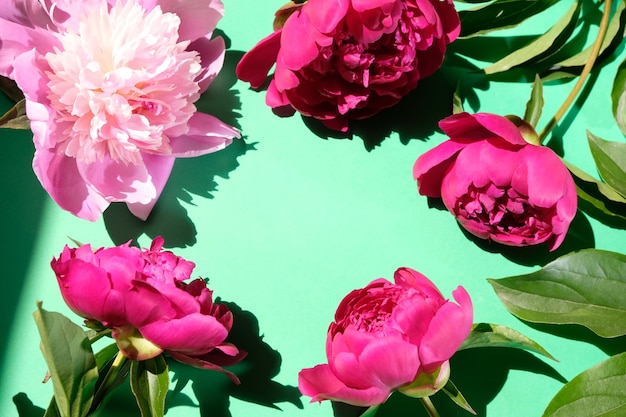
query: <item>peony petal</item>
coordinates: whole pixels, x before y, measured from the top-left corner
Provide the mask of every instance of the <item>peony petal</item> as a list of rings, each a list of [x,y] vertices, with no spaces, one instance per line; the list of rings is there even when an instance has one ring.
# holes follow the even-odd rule
[[[430,324],[428,332],[423,337],[422,342],[419,348],[419,353],[425,372],[431,373],[454,354],[468,335],[471,329],[473,320],[473,308],[471,300],[468,293],[463,287],[459,286],[452,294],[459,305],[449,302],[443,305],[436,314]]]
[[[109,156],[105,156],[103,160],[90,163],[86,163],[79,160],[76,161],[79,171],[85,182],[94,188],[105,198],[109,201],[124,201],[130,203],[137,203],[146,204],[156,198],[156,190],[152,183],[152,179],[144,164],[128,164],[112,160]]]
[[[32,28],[0,18],[0,37],[1,41],[0,54],[0,75],[13,79],[15,79],[14,66],[15,61],[21,54],[34,49],[42,54],[53,49],[59,43],[52,33],[38,28]],[[23,80],[27,76],[24,75]]]
[[[274,32],[262,40],[249,51],[243,55],[236,68],[236,74],[239,79],[250,83],[253,88],[259,88],[265,81],[270,70],[275,63],[280,49],[281,35],[282,31],[279,30]]]
[[[332,42],[332,37],[328,38],[318,32],[312,25],[309,19],[309,15],[302,12],[296,12],[288,18],[282,30],[279,55],[284,66],[289,70],[296,71],[301,69],[312,62],[319,54],[318,44],[323,45]],[[312,6],[309,2],[306,6]],[[294,42],[295,38],[299,42]]]
[[[309,21],[314,28],[321,33],[325,34],[329,34],[335,31],[336,28],[345,16],[351,3],[349,0],[334,0],[330,1],[324,0],[308,0],[306,4],[303,8],[303,13],[307,14]]]
[[[519,145],[527,145],[528,143],[524,139],[516,125],[511,121],[505,117],[488,113],[478,113],[471,116],[481,125],[498,137],[512,144]]]
[[[380,381],[381,386],[388,387],[391,391],[400,386],[411,382],[416,376],[420,367],[420,356],[418,352],[418,346],[408,342],[398,337],[386,337],[377,339],[366,347],[359,358],[359,363]]]
[[[175,351],[195,356],[201,355],[206,353],[223,343],[228,334],[228,330],[223,326],[212,316],[196,313],[169,320],[158,320],[140,327],[139,329],[143,336],[157,345],[168,351]]]
[[[194,157],[214,152],[223,149],[231,143],[233,138],[240,138],[238,130],[224,123],[214,116],[196,111],[189,121],[189,130],[187,134],[180,136],[171,138],[170,143],[173,157]]]
[[[196,80],[199,84],[200,89],[198,93],[202,94],[217,76],[222,68],[225,56],[225,46],[224,39],[218,36],[217,38],[211,39],[204,37],[199,38],[188,46],[188,50],[193,50],[199,53],[201,60],[202,71]]]
[[[161,194],[164,187],[168,179],[174,164],[175,158],[168,156],[164,156],[145,153],[147,154],[143,154],[143,160],[145,167],[151,178],[155,193],[154,198],[147,203],[142,203],[138,202],[134,203],[126,202],[127,205],[131,213],[142,220],[146,220],[150,214],[153,208]]]
[[[444,176],[450,167],[454,162],[454,157],[466,144],[458,141],[448,140],[420,156],[416,161],[413,168],[413,177],[417,180],[419,194],[437,198],[441,197],[441,187]]]
[[[301,370],[298,376],[298,387],[303,394],[312,397],[311,402],[326,400],[334,400],[339,401],[353,405],[366,407],[383,403],[387,399],[390,394],[389,390],[373,387],[361,390],[348,387],[339,380],[335,376],[327,365],[318,365],[313,368],[309,368]]]
[[[473,142],[486,139],[495,139],[501,142],[517,145],[526,145],[527,143],[523,138],[514,124],[503,116],[485,113],[471,114],[464,112],[447,117],[439,122],[439,126],[452,140],[464,140],[469,142]],[[498,138],[505,139],[502,141]]]
[[[394,274],[394,282],[399,285],[408,286],[417,289],[420,293],[430,298],[442,300],[443,302],[443,296],[439,290],[432,281],[422,274],[415,270],[407,267],[397,268]]]
[[[96,221],[108,206],[109,202],[91,186],[85,183],[76,165],[76,160],[59,154],[54,150],[37,149],[33,161],[33,169],[42,186],[59,206],[81,218],[91,221]]]
[[[179,16],[181,21],[179,29],[179,40],[182,41],[188,40],[193,41],[197,39],[211,34],[224,14],[224,8],[223,3],[219,0],[159,0],[158,4],[164,12],[174,13]]]

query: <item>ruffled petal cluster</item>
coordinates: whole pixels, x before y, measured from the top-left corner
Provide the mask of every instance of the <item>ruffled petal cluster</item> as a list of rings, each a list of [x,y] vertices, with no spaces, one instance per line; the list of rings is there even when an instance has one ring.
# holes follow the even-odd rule
[[[312,401],[333,400],[359,406],[370,406],[383,403],[393,391],[399,391],[409,396],[420,397],[432,395],[446,384],[449,376],[449,358],[453,355],[470,332],[473,319],[473,307],[465,288],[459,287],[452,293],[457,303],[446,300],[434,284],[420,273],[409,268],[400,268],[394,273],[395,284],[381,278],[372,282],[362,289],[354,290],[342,300],[335,314],[335,320],[329,327],[326,345],[328,363],[301,370],[299,377],[299,387],[302,393],[311,397]]]
[[[447,44],[455,40],[460,31],[459,18],[451,0],[379,0],[369,1],[347,0],[309,0],[299,7],[289,5],[282,9],[287,16],[283,26],[261,41],[244,56],[237,67],[237,76],[257,88],[263,84],[271,68],[275,68],[266,96],[266,102],[278,115],[287,116],[297,112],[321,120],[328,128],[346,132],[349,120],[367,118],[384,108],[392,106],[417,86],[418,80],[432,74],[442,63]]]
[[[147,218],[162,191],[177,157],[192,157],[224,149],[239,132],[210,115],[198,112],[194,103],[221,69],[225,47],[222,38],[211,39],[212,33],[224,12],[221,0],[119,0],[57,1],[17,0],[0,9],[0,75],[14,79],[25,95],[27,113],[34,136],[35,150],[33,168],[41,184],[60,207],[84,219],[95,221],[111,202],[125,202],[133,214],[142,219]]]
[[[85,319],[98,322],[112,330],[112,334],[121,352],[131,359],[145,360],[166,352],[177,360],[199,367],[221,371],[237,381],[235,376],[221,367],[239,362],[246,354],[225,341],[233,324],[233,316],[225,305],[213,303],[212,292],[200,278],[187,282],[195,265],[191,262],[162,249],[163,239],[157,236],[149,249],[142,250],[127,244],[93,251],[88,244],[73,249],[66,246],[60,256],[51,263],[64,299],[70,309]]]

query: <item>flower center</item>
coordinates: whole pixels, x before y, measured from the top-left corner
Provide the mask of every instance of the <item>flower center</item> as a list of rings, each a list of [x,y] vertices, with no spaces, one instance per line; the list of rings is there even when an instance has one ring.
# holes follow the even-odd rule
[[[163,13],[158,6],[148,13],[135,1],[118,2],[109,9],[107,2],[102,0],[101,4],[76,17],[79,24],[58,35],[62,47],[45,55],[51,69],[48,74],[49,100],[57,115],[57,122],[64,131],[56,143],[58,151],[88,163],[108,157],[118,162],[138,164],[142,160],[141,152],[166,154],[171,151],[168,136],[177,136],[188,132],[187,122],[196,109],[193,104],[199,97],[199,86],[195,80],[201,70],[200,59],[196,51],[186,51],[189,42],[178,42],[179,17],[172,13]]]
[[[454,211],[457,216],[490,226],[494,232],[525,237],[533,241],[539,241],[546,240],[552,234],[552,226],[549,221],[555,214],[555,207],[543,208],[530,205],[526,196],[521,195],[511,188],[502,189],[492,184],[481,188],[471,185],[467,193],[457,200]]]
[[[384,288],[373,288],[369,289],[367,296],[360,299],[353,305],[350,314],[342,325],[342,331],[348,326],[352,326],[360,331],[371,333],[376,333],[385,334],[387,325],[392,315],[394,309],[406,294],[400,288],[393,286],[388,286]]]

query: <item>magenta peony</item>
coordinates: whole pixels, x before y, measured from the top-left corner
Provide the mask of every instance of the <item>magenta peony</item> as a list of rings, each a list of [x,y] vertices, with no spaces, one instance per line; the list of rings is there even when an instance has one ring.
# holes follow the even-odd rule
[[[442,120],[439,125],[450,139],[419,157],[414,166],[413,174],[417,181],[420,194],[443,199],[444,204],[466,230],[481,238],[512,246],[533,245],[548,241],[549,250],[555,250],[563,241],[577,210],[577,197],[574,181],[561,160],[551,149],[526,142],[515,122],[505,117],[484,113],[475,114],[461,113]]]
[[[297,111],[320,120],[328,127],[335,130],[347,131],[349,120],[367,118],[384,108],[392,106],[417,86],[418,80],[432,74],[442,63],[447,44],[455,40],[460,31],[459,18],[451,0],[308,0],[299,7],[290,3],[277,13],[277,20],[285,23],[245,54],[237,67],[237,75],[241,80],[249,82],[253,88],[258,88],[264,83],[271,68],[275,65],[274,74],[267,91],[266,102],[278,115],[287,116]]]
[[[125,202],[133,214],[142,219],[147,218],[162,191],[171,171],[175,158],[196,156],[223,149],[239,132],[210,115],[196,111],[195,102],[221,69],[225,48],[223,38],[211,39],[212,32],[224,12],[221,0],[12,0],[0,7],[0,75],[14,79],[25,95],[27,113],[34,136],[35,152],[33,168],[41,184],[60,207],[84,219],[95,221],[111,202]]]
[[[95,321],[112,330],[111,334],[123,354],[132,359],[141,360],[153,358],[164,351],[177,360],[198,367],[224,372],[236,381],[236,377],[221,367],[236,363],[246,355],[225,340],[233,324],[232,314],[225,305],[212,303],[212,292],[200,278],[187,282],[195,265],[167,251],[162,251],[163,239],[157,236],[149,249],[141,250],[128,244],[92,251],[90,244],[73,249],[66,246],[58,259],[53,259],[51,265],[56,275],[63,298],[72,311],[90,321]]]
[[[381,278],[372,282],[364,288],[353,291],[342,300],[335,314],[335,320],[329,327],[326,345],[328,363],[301,370],[299,377],[299,389],[303,394],[312,397],[312,401],[335,400],[358,406],[370,406],[383,403],[393,391],[399,391],[409,396],[418,397],[430,396],[445,385],[449,376],[449,359],[457,350],[470,332],[473,319],[473,307],[465,288],[459,287],[453,292],[456,304],[445,299],[434,284],[420,273],[408,268],[400,268],[394,273],[395,284]]]

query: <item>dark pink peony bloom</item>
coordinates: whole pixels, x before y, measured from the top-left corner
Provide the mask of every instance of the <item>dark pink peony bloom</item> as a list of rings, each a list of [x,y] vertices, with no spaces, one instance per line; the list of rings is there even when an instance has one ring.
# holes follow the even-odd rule
[[[439,125],[450,139],[419,157],[414,166],[413,174],[418,184],[419,194],[442,199],[445,205],[465,229],[478,237],[513,246],[533,245],[548,242],[549,250],[555,250],[563,241],[577,210],[577,198],[575,184],[569,172],[557,155],[550,148],[527,143],[515,123],[505,117],[484,113],[473,114],[461,113],[442,120]]]
[[[166,352],[179,361],[198,367],[225,372],[236,381],[236,377],[221,367],[238,363],[246,354],[225,341],[233,323],[232,314],[224,304],[213,304],[212,293],[200,277],[187,283],[195,264],[162,249],[163,239],[157,236],[149,249],[141,250],[128,244],[109,248],[101,248],[93,252],[89,244],[73,249],[66,246],[58,259],[53,259],[51,264],[56,276],[65,302],[75,313],[88,320],[94,320],[112,329],[112,335],[121,351],[130,359],[145,360]]]
[[[35,152],[33,168],[43,187],[60,207],[84,219],[96,221],[111,202],[125,202],[134,215],[145,220],[162,192],[176,158],[197,156],[223,149],[239,136],[238,131],[210,115],[196,111],[194,103],[218,74],[222,66],[225,49],[223,38],[212,38],[212,33],[223,14],[223,6],[220,0],[10,0],[0,5],[0,75],[14,79],[26,97],[26,110],[34,136]]]
[[[291,4],[279,12],[279,19],[285,23],[246,54],[237,66],[237,75],[241,80],[249,82],[253,88],[258,88],[264,83],[271,68],[275,63],[275,70],[266,95],[266,102],[278,115],[287,116],[297,111],[320,120],[328,127],[335,130],[347,131],[349,120],[367,118],[384,108],[392,106],[417,86],[418,80],[432,74],[442,63],[447,44],[455,40],[460,31],[459,18],[451,0],[308,0],[299,8]]]
[[[381,278],[372,282],[364,288],[353,291],[342,300],[335,314],[335,320],[329,327],[326,348],[328,363],[301,370],[299,377],[299,389],[303,394],[312,397],[312,401],[335,400],[358,406],[370,406],[382,403],[396,390],[413,397],[430,396],[446,384],[449,376],[449,358],[453,355],[470,332],[473,319],[473,307],[465,288],[459,287],[452,293],[458,304],[446,300],[432,282],[418,272],[408,268],[400,268],[394,273],[395,284]]]

